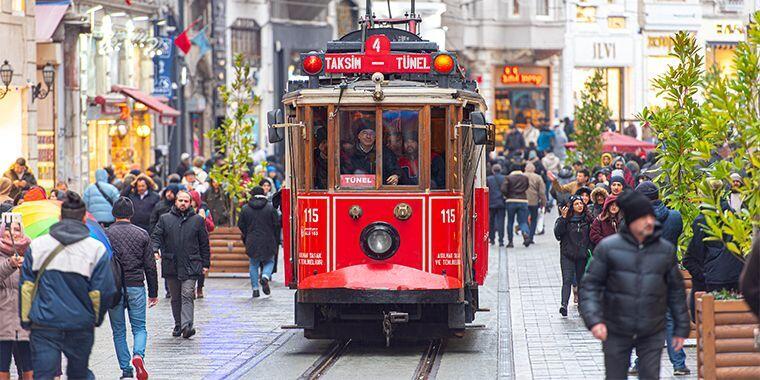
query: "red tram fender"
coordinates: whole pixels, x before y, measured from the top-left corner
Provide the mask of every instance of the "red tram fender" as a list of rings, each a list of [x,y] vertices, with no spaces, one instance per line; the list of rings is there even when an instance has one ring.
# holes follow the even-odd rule
[[[420,270],[401,265],[386,263],[372,263],[351,266],[342,268],[325,273],[310,276],[299,282],[299,289],[334,289],[339,288],[359,290],[363,289],[404,290],[458,289],[462,287],[461,281],[453,277],[425,272]]]
[[[475,208],[476,216],[474,232],[474,247],[476,258],[474,265],[476,282],[480,285],[483,285],[488,271],[489,247],[489,193],[488,188],[475,188]]]

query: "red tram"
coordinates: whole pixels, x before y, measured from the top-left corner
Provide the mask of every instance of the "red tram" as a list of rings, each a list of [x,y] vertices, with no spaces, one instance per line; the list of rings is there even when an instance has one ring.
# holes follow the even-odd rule
[[[286,283],[295,291],[295,327],[304,329],[306,338],[364,339],[433,338],[460,335],[479,309],[478,287],[483,284],[488,268],[488,196],[485,184],[485,152],[493,147],[493,126],[485,122],[483,112],[486,106],[473,81],[466,80],[455,54],[439,50],[437,44],[421,39],[415,31],[420,18],[380,19],[367,15],[361,21],[362,28],[328,44],[325,51],[301,54],[301,68],[307,80],[289,82],[283,109],[268,113],[270,143],[285,140],[288,173],[282,199]]]

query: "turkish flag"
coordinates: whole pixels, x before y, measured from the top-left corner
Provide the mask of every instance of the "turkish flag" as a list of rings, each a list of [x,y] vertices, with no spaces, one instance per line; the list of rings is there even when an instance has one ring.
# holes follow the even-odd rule
[[[174,42],[175,45],[185,54],[186,54],[190,51],[191,47],[191,42],[189,38],[187,33],[189,29],[189,28],[184,31],[175,37]]]

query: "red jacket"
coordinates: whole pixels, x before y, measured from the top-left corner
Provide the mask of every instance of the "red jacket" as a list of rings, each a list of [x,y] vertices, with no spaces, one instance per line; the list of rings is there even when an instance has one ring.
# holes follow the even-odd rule
[[[596,245],[600,243],[603,238],[617,233],[620,224],[618,219],[608,213],[608,209],[611,204],[616,201],[617,196],[611,195],[605,200],[601,214],[595,218],[591,225],[589,234],[591,242]]]

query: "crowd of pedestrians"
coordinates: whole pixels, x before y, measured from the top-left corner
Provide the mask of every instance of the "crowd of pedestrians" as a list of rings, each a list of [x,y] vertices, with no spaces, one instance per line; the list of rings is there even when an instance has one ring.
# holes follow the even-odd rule
[[[49,233],[32,240],[27,236],[19,223],[2,224],[0,240],[0,380],[9,379],[12,359],[21,378],[58,379],[64,372],[68,378],[95,378],[88,368],[96,328],[108,316],[122,379],[148,379],[145,358],[147,342],[147,309],[159,303],[159,272],[162,278],[174,319],[172,335],[189,339],[197,333],[194,324],[194,301],[203,297],[204,280],[211,264],[209,235],[217,226],[230,224],[229,200],[218,182],[213,181],[208,174],[213,166],[223,164],[222,156],[208,160],[183,154],[176,170],[162,179],[156,165],[142,171],[137,166],[121,177],[109,167],[96,170],[92,181],[79,196],[61,181],[48,193],[38,185],[22,157],[0,178],[0,213],[13,212],[14,207],[26,202],[50,199],[60,201],[62,219],[50,227]],[[248,203],[243,205],[238,224],[249,257],[253,297],[259,297],[259,283],[265,295],[270,295],[270,285],[280,243],[280,213],[273,203],[274,194],[282,186],[282,167],[263,155],[263,150],[258,149],[254,163],[244,177],[249,179],[257,174],[263,179],[253,189]],[[105,245],[91,236],[86,221],[89,216],[103,227],[113,253],[109,255]],[[127,340],[127,320],[133,337],[131,350]],[[61,355],[66,356],[66,369],[61,364]]]

